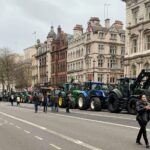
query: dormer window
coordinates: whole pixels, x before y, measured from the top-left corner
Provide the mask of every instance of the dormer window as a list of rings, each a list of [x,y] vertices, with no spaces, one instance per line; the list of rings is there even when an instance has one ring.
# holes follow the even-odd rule
[[[113,40],[117,40],[117,34],[111,34],[111,38],[109,39]]]
[[[104,33],[102,32],[99,33],[99,38],[102,39],[104,39]]]

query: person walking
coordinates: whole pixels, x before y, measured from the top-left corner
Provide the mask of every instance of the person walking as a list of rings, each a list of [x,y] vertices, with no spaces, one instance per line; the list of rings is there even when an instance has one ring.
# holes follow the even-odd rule
[[[46,114],[47,111],[48,103],[49,100],[47,94],[45,92],[43,100],[43,110]]]
[[[13,106],[14,99],[14,95],[12,94],[10,97],[11,106]]]
[[[149,122],[150,104],[149,106],[148,101],[146,95],[141,95],[139,100],[136,102],[136,106],[137,114],[136,119],[138,122],[140,126],[140,129],[137,136],[136,143],[140,145],[142,145],[141,141],[140,141],[143,134],[143,136],[146,146],[146,148],[149,148],[150,147],[149,144],[149,140],[148,142],[146,127],[148,122]]]
[[[33,97],[33,100],[35,108],[35,113],[39,112],[38,111],[39,98],[36,92]]]
[[[17,106],[20,106],[21,99],[19,95],[17,97]]]
[[[70,113],[70,109],[71,97],[71,93],[72,92],[68,91],[66,101],[66,112],[69,113]]]

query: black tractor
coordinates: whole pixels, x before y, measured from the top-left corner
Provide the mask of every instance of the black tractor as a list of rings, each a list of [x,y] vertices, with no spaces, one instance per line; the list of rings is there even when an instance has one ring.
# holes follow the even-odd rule
[[[123,110],[127,110],[129,114],[136,114],[136,102],[139,97],[139,95],[144,94],[149,98],[150,98],[150,70],[145,70],[143,69],[137,78],[126,78],[128,77],[118,79],[118,83],[116,87],[110,92],[108,100],[108,108],[110,112],[114,113],[118,113]]]

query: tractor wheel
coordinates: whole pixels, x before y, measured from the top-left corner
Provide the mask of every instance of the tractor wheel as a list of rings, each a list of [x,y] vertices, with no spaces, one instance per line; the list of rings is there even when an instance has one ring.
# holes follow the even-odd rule
[[[95,97],[93,97],[90,102],[90,107],[92,111],[100,111],[101,109],[101,100],[99,98]]]
[[[84,110],[87,109],[87,104],[86,99],[83,95],[79,95],[78,100],[78,107],[80,110]]]
[[[119,103],[119,99],[116,94],[112,93],[109,95],[108,104],[108,110],[113,113],[119,113],[121,111]]]
[[[129,98],[128,107],[128,113],[130,114],[134,114],[132,115],[136,114],[136,103],[137,99],[135,98],[131,98],[130,100]]]

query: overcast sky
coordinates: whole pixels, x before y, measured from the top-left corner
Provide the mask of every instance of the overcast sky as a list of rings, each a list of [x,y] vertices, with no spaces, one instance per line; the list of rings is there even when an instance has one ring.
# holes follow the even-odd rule
[[[1,10],[0,17],[0,47],[7,47],[18,53],[22,53],[24,49],[34,44],[35,44],[35,39],[38,38],[44,41],[50,29],[50,26],[53,25],[56,31],[59,24],[62,28],[66,33],[72,34],[72,30],[75,24],[82,24],[85,30],[88,20],[93,16],[99,17],[103,25],[104,19],[104,4],[110,4],[105,7],[105,17],[107,17],[107,7],[108,9],[108,16],[112,21],[117,20],[121,20],[125,23],[125,3],[120,0],[0,0],[0,12]],[[36,31],[37,34],[32,34]]]

